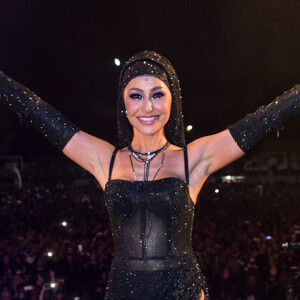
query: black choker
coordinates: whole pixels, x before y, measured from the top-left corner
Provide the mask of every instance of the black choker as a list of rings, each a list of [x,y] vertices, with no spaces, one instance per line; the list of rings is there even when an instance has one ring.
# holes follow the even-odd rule
[[[131,157],[131,154],[137,161],[145,163],[144,164],[144,180],[148,182],[149,177],[149,173],[150,163],[162,150],[164,152],[166,148],[171,144],[167,141],[165,145],[159,149],[155,151],[151,152],[144,152],[146,153],[136,151],[134,150],[133,149],[131,145],[128,146],[130,160],[133,172],[136,180],[138,180],[133,165]],[[161,168],[163,164],[164,158],[164,154],[166,153],[163,153],[161,164],[152,180],[154,180],[156,176]],[[147,155],[147,157],[143,157],[140,155]]]
[[[162,147],[157,150],[150,152],[140,152],[136,151],[133,149],[131,143],[128,147],[128,148],[132,154],[135,158],[145,162],[145,161],[150,160],[151,160],[161,151],[167,148],[167,147],[171,144],[167,141]],[[143,155],[147,155],[147,158],[144,158],[140,156]]]

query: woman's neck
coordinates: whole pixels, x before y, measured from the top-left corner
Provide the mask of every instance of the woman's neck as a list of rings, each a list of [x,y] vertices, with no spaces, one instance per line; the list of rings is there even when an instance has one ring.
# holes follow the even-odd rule
[[[167,140],[164,134],[149,136],[147,136],[139,134],[134,134],[134,135],[133,139],[131,143],[132,147],[135,151],[144,152],[151,152],[156,150],[162,147],[166,144]]]

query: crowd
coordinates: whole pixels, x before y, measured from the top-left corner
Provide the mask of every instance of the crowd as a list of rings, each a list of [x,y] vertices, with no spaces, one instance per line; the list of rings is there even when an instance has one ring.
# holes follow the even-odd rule
[[[103,299],[108,272],[113,255],[113,246],[108,216],[104,205],[103,192],[95,187],[81,188],[71,186],[47,186],[26,186],[21,189],[6,188],[0,190],[0,300],[18,299],[43,300],[49,299],[82,300],[92,300]],[[217,184],[207,183],[201,192],[196,206],[193,236],[193,247],[202,270],[208,281],[211,299],[238,300],[282,299],[291,300],[300,300],[300,249],[282,248],[282,243],[300,241],[300,207],[299,203],[300,187],[283,184],[257,186],[244,183],[235,183]]]

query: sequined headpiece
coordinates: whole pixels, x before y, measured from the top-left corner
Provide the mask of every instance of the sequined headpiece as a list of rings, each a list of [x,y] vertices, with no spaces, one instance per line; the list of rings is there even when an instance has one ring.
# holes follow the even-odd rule
[[[131,143],[133,136],[133,129],[126,116],[125,111],[126,111],[123,96],[124,90],[129,81],[136,77],[145,75],[150,76],[155,76],[164,82],[170,90],[172,97],[171,112],[170,117],[165,127],[165,133],[167,140],[171,143],[181,147],[185,146],[184,130],[181,98],[181,91],[179,81],[175,71],[171,63],[168,59],[153,51],[144,51],[133,56],[125,63],[120,74],[119,82],[118,101],[117,109],[118,119],[118,125],[119,147],[123,148],[127,146]]]

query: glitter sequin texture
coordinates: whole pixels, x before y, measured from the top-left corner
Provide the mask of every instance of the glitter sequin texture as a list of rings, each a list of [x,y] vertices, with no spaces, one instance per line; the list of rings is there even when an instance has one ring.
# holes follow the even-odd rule
[[[111,219],[114,242],[115,256],[110,273],[106,296],[108,300],[123,299],[164,299],[197,300],[202,290],[208,300],[208,289],[204,278],[199,268],[191,246],[191,233],[194,215],[194,205],[190,197],[187,183],[178,178],[170,177],[153,181],[143,181],[109,180],[106,186],[106,205]]]
[[[268,135],[281,129],[285,123],[294,117],[300,114],[300,85],[296,85],[291,89],[280,96],[276,97],[274,101],[267,105],[259,108],[253,113],[247,114],[243,119],[228,127],[229,130],[235,141],[242,150],[246,152],[252,149],[266,138]]]
[[[182,101],[180,84],[174,68],[168,59],[153,51],[144,51],[133,56],[125,63],[120,74],[117,109],[119,144],[119,148],[123,148],[129,145],[133,137],[133,132],[132,127],[126,116],[123,95],[123,91],[130,80],[136,77],[144,75],[148,75],[157,77],[163,81],[169,88],[172,95],[171,113],[170,118],[165,127],[165,134],[168,141],[172,144],[182,147],[185,145],[184,129],[182,109]]]
[[[6,103],[25,120],[25,122],[31,125],[39,131],[51,142],[59,149],[62,150],[67,143],[76,132],[80,129],[70,121],[62,114],[56,110],[50,105],[42,100],[33,92],[19,83],[10,78],[2,71],[0,73],[0,100]]]

